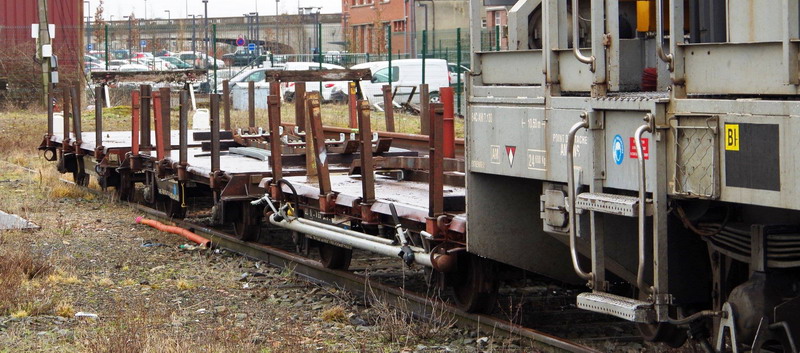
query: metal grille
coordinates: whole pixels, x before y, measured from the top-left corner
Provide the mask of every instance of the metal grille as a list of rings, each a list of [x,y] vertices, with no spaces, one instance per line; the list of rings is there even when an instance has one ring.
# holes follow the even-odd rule
[[[718,119],[714,117],[704,116],[700,117],[677,117],[678,126],[673,127],[675,142],[675,163],[674,190],[675,194],[695,198],[715,199],[719,197],[719,172]]]

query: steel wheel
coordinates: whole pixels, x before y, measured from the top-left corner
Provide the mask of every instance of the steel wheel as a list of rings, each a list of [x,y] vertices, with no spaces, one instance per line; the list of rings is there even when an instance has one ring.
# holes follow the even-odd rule
[[[241,202],[240,205],[239,216],[234,223],[234,235],[239,239],[245,241],[249,241],[257,239],[260,233],[261,227],[261,217],[258,208],[252,206],[247,202]]]
[[[181,206],[181,202],[173,200],[173,199],[167,196],[161,195],[157,195],[157,209],[164,212],[168,217],[177,219],[181,219],[185,218],[187,208]]]
[[[320,262],[325,268],[343,270],[347,270],[350,265],[352,257],[352,249],[348,249],[325,243],[319,242],[318,244],[319,254],[321,259]]]
[[[452,286],[456,302],[459,308],[467,312],[484,313],[490,313],[494,308],[496,302],[497,288],[497,282],[494,277],[495,275],[495,264],[489,260],[485,260],[475,255],[469,254],[462,254],[458,262],[458,268],[454,274],[448,276],[450,279],[449,284]]]

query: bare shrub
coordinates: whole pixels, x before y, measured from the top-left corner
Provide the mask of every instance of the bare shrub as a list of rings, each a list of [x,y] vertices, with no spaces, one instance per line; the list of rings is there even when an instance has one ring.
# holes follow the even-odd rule
[[[17,249],[2,249],[0,253],[0,315],[13,314],[19,317],[44,314],[52,311],[54,304],[54,299],[47,289],[42,286],[40,280],[52,272],[53,268],[45,257],[35,256],[32,253]]]

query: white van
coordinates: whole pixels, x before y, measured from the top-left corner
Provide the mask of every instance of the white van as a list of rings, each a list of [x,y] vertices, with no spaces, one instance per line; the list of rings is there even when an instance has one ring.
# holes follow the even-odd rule
[[[397,88],[397,93],[394,98],[395,103],[405,102],[414,87],[417,87],[411,102],[419,104],[419,86],[422,82],[422,59],[401,59],[392,61],[392,80],[393,92]],[[383,105],[382,86],[389,84],[389,74],[388,61],[381,61],[355,65],[350,69],[362,69],[369,68],[372,73],[372,81],[361,81],[360,85],[366,99],[368,99],[371,105]],[[425,83],[428,84],[431,101],[438,101],[440,87],[450,87],[447,61],[441,59],[425,59],[426,70],[425,75]]]

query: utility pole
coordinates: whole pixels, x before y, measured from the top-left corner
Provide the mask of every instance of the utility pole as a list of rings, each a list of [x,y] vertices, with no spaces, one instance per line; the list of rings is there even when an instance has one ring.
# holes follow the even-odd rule
[[[48,104],[52,104],[48,99],[48,94],[51,87],[51,57],[44,57],[43,46],[51,46],[51,36],[49,32],[49,27],[47,13],[48,5],[46,0],[38,0],[38,16],[39,22],[38,49],[37,54],[42,66],[43,102],[44,107],[47,108]]]

